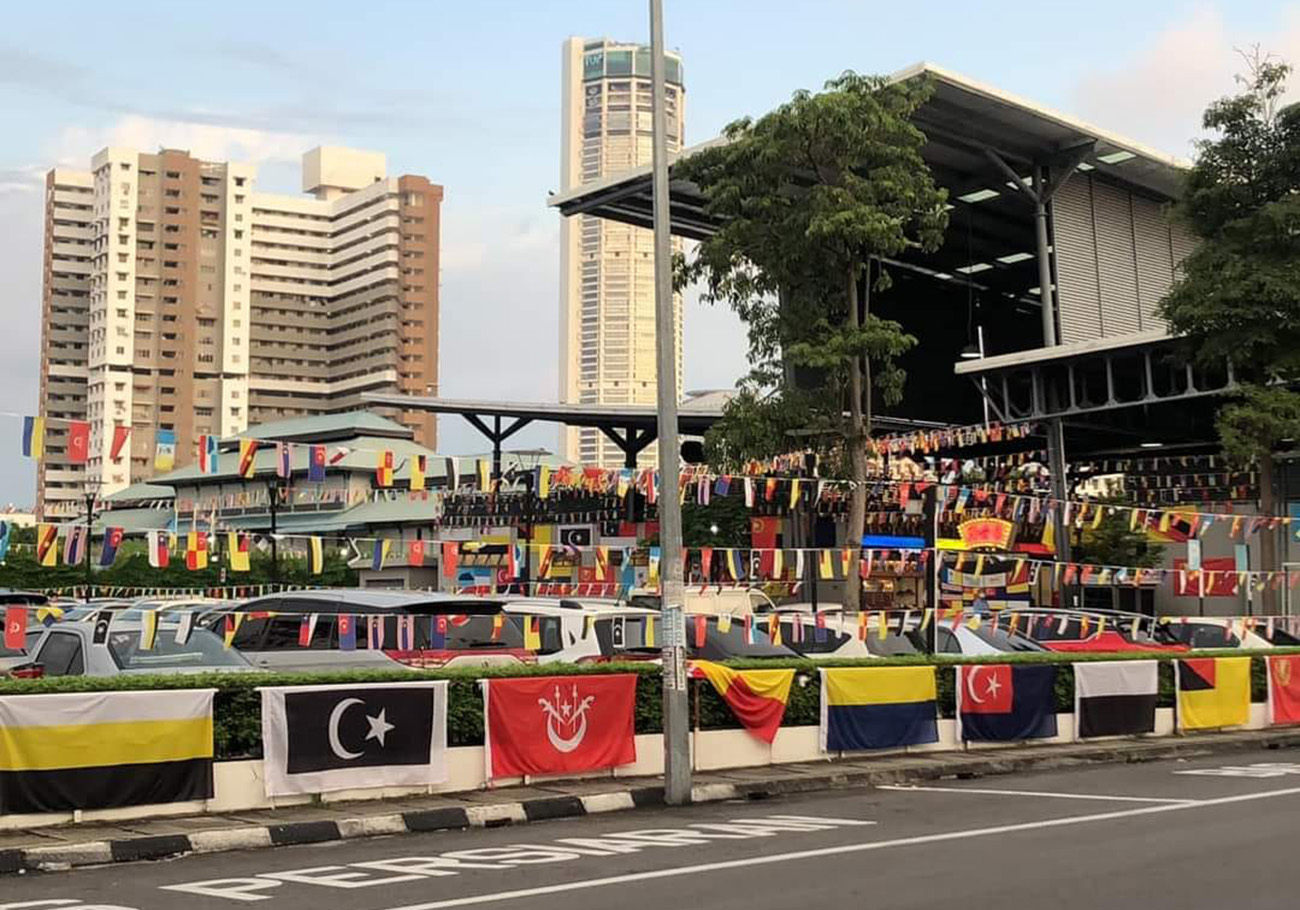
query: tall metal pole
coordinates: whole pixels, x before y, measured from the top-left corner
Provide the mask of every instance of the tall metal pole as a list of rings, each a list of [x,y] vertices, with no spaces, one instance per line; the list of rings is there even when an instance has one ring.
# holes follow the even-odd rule
[[[667,146],[666,77],[662,0],[650,0],[653,112],[653,217],[655,261],[658,456],[660,480],[659,512],[661,556],[662,618],[664,627],[663,694],[664,766],[665,801],[671,806],[689,803],[691,795],[688,696],[685,668],[685,632],[681,510],[678,494],[679,474],[676,357],[676,326],[671,269],[671,246]]]
[[[278,500],[279,484],[277,480],[267,480],[267,486],[269,501],[271,568],[270,574],[272,586],[278,586],[280,579],[278,556]]]
[[[96,492],[93,488],[88,488],[85,495],[86,505],[86,517],[84,546],[85,550],[84,559],[85,583],[85,599],[87,603],[91,600],[92,592],[92,569],[90,552],[93,527],[94,511],[97,497]]]
[[[1043,347],[1055,347],[1058,342],[1056,331],[1051,255],[1049,240],[1046,186],[1048,176],[1046,166],[1035,166],[1032,173],[1035,198],[1035,217],[1037,256],[1039,273]],[[1056,501],[1052,514],[1057,560],[1068,562],[1072,553],[1064,513],[1064,503],[1067,497],[1066,474],[1066,459],[1062,418],[1052,417],[1047,420],[1047,445],[1053,497]]]

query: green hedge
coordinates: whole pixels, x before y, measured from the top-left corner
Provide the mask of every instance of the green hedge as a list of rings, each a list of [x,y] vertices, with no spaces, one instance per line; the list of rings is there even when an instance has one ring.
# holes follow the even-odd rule
[[[217,759],[261,758],[260,687],[272,686],[363,683],[445,679],[449,681],[448,740],[450,746],[474,746],[483,744],[483,710],[479,678],[580,674],[637,673],[636,733],[661,732],[661,682],[658,667],[642,663],[612,663],[580,666],[560,664],[424,671],[396,670],[325,673],[271,673],[121,676],[112,678],[55,678],[39,680],[5,680],[0,683],[0,695],[196,688],[215,688],[214,734]],[[797,672],[784,719],[785,726],[818,725],[820,714],[820,690],[817,670],[821,667],[872,667],[934,664],[937,668],[938,703],[941,716],[951,718],[955,712],[955,667],[960,664],[998,663],[1059,664],[1056,692],[1057,711],[1073,712],[1073,673],[1070,663],[1100,660],[1161,659],[1159,703],[1164,708],[1174,704],[1172,656],[1144,654],[1101,655],[1091,654],[1070,655],[1033,653],[980,658],[910,656],[906,657],[815,662],[807,660],[734,661],[730,665],[740,669],[795,668]],[[726,704],[707,682],[695,681],[690,686],[692,725],[697,715],[701,729],[732,729],[740,726]],[[1265,654],[1300,653],[1300,648],[1256,652],[1236,650],[1199,651],[1177,656],[1252,656],[1252,701],[1266,700]]]

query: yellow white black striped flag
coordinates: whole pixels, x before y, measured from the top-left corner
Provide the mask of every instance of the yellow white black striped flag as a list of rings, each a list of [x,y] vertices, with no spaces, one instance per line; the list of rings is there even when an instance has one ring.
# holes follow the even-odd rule
[[[213,689],[0,696],[0,814],[52,812],[210,799],[213,794]]]

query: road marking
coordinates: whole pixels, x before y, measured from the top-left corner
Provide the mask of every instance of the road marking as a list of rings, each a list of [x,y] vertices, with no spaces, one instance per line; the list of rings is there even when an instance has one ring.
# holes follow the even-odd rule
[[[938,792],[1039,797],[1066,799],[1150,803],[1189,804],[1197,801],[1192,799],[1155,798],[1147,797],[1062,793],[1054,792],[971,788],[892,785],[880,785],[876,789],[907,792]]]
[[[910,846],[976,838],[1028,831],[1232,804],[1262,799],[1300,794],[1300,787],[1173,804],[1162,804],[1095,814],[971,829],[872,842],[813,849],[619,875],[532,888],[455,898],[391,908],[389,910],[436,910],[493,903],[623,884],[815,858],[859,853],[903,846]]]

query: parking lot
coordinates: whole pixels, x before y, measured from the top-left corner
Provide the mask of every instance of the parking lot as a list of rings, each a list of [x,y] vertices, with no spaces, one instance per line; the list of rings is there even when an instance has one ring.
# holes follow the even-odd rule
[[[1046,900],[1063,909],[1107,906],[1275,908],[1288,905],[1294,884],[1291,868],[1300,786],[1300,755],[1263,750],[1194,760],[1091,768],[867,790],[835,791],[799,797],[616,814],[559,822],[228,854],[5,879],[0,910],[127,908],[134,910],[202,910],[253,905],[275,910],[426,910],[479,905],[530,908],[659,908],[668,900],[750,910],[804,906],[932,907],[947,899],[968,907],[1031,906]]]

